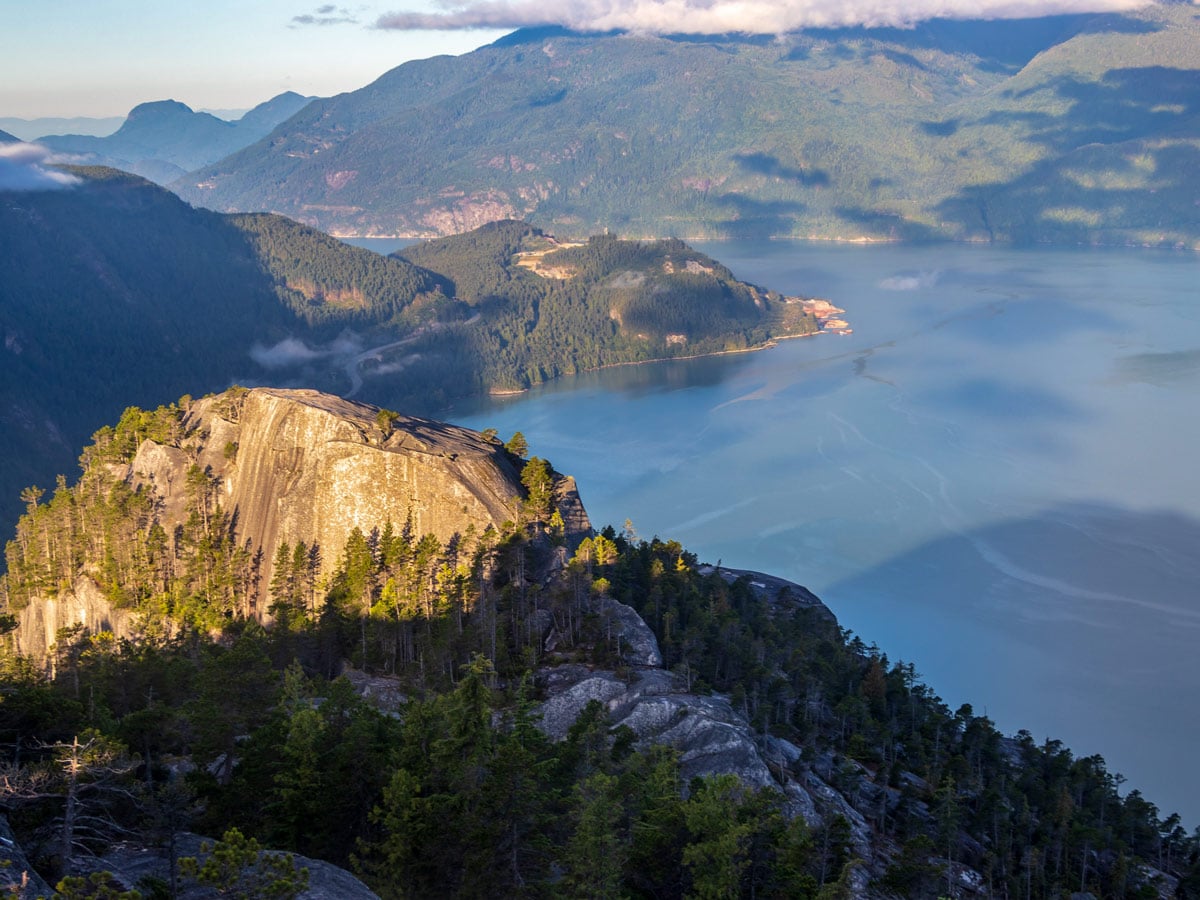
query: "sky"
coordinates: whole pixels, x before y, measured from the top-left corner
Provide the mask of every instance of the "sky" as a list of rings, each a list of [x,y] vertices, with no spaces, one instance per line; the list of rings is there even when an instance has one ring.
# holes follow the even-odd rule
[[[406,60],[467,52],[498,38],[513,28],[440,31],[385,30],[374,27],[379,17],[398,8],[425,12],[435,8],[433,2],[395,2],[330,6],[302,0],[61,0],[31,3],[0,0],[0,10],[8,8],[0,38],[0,117],[122,116],[140,102],[173,98],[195,109],[246,109],[288,90],[321,97],[358,89]]]
[[[287,90],[323,97],[360,88],[405,60],[468,52],[522,26],[557,24],[581,30],[714,33],[730,32],[773,33],[807,27],[856,24],[907,25],[930,17],[989,18],[1042,15],[1060,12],[1119,10],[1144,5],[1147,0],[391,0],[343,5],[284,0],[59,0],[21,4],[20,15],[6,15],[0,46],[0,117],[122,116],[141,101],[175,99],[197,109],[246,109]],[[0,9],[17,7],[17,0],[0,0]]]

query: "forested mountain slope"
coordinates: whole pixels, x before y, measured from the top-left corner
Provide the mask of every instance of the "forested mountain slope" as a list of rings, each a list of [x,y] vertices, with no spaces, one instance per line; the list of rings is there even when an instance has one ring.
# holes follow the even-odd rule
[[[238,391],[146,412],[133,408],[84,452],[85,474],[27,512],[6,550],[3,629],[68,596],[67,584],[88,579],[133,626],[116,635],[103,618],[64,624],[54,635],[49,678],[5,641],[0,650],[0,738],[5,789],[0,798],[34,865],[51,878],[106,867],[101,855],[117,838],[162,848],[190,828],[351,866],[381,896],[881,897],[1194,897],[1200,884],[1197,840],[1121,781],[1098,756],[1077,758],[1058,741],[1004,736],[967,704],[952,711],[902,662],[844,632],[815,598],[798,585],[706,567],[676,542],[615,532],[566,534],[570,508],[551,488],[553,468],[518,443],[444,427],[449,443],[407,449],[429,454],[454,448],[521,474],[511,520],[459,519],[448,537],[393,518],[392,497],[342,496],[365,515],[339,548],[278,531],[273,544],[255,547],[254,520],[218,482],[258,466],[262,448],[230,442],[219,464],[193,441],[222,442],[233,425],[279,419],[268,449],[301,480],[321,470],[304,456],[315,446],[341,444],[343,432],[382,429],[391,416],[330,397]],[[184,485],[150,485],[143,469],[148,452],[196,456]],[[332,420],[323,443],[272,409],[296,403]],[[282,477],[260,499],[287,517],[305,511]],[[396,421],[392,453],[440,426]],[[168,895],[170,884],[127,884]],[[72,796],[80,818],[64,822]]]
[[[843,324],[828,317],[842,311],[738,281],[726,267],[677,240],[632,242],[605,235],[577,244],[561,244],[537,229],[521,222],[501,221],[466,234],[416,245],[395,254],[444,277],[455,297],[469,307],[472,316],[460,326],[426,338],[433,355],[424,360],[429,371],[440,365],[443,373],[431,382],[436,391],[469,378],[480,389],[520,390],[559,376],[607,365],[760,347],[777,338],[813,334],[827,326]],[[380,396],[382,385],[370,395]]]
[[[248,356],[255,339],[289,334],[299,321],[276,297],[272,281],[262,270],[244,236],[223,217],[188,207],[169,192],[114,170],[82,170],[86,183],[70,190],[0,193],[0,454],[4,459],[0,507],[8,520],[15,512],[14,495],[26,484],[51,484],[55,474],[71,472],[81,442],[130,403],[155,407],[195,387],[205,390],[224,388],[234,377],[252,377],[261,371]]]
[[[425,236],[460,232],[498,218],[525,218],[549,230],[710,237],[929,238],[1197,245],[1200,240],[1198,86],[1200,82],[1200,23],[1189,4],[1158,4],[1124,15],[1080,15],[1007,22],[930,22],[913,29],[812,30],[775,39],[702,39],[573,34],[554,29],[522,31],[470,54],[407,63],[357,91],[316,102],[261,142],[174,183],[187,199],[219,210],[270,209],[338,234]]]
[[[781,336],[810,333],[822,325],[811,306],[735,280],[725,268],[678,242],[637,243],[605,237],[569,248],[523,223],[505,223],[428,248],[408,251],[422,265],[356,248],[277,215],[221,215],[191,208],[166,190],[112,169],[73,169],[83,182],[70,190],[0,191],[0,452],[7,461],[0,475],[0,511],[15,516],[22,487],[47,484],[73,468],[74,448],[130,403],[153,408],[191,389],[220,390],[235,382],[313,387],[366,397],[408,413],[428,412],[449,400],[489,389],[520,389],[562,374],[600,365],[759,346]]]

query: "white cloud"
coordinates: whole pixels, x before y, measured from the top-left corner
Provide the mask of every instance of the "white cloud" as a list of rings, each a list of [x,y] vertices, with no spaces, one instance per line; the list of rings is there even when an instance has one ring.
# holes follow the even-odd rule
[[[377,28],[406,30],[500,28],[557,25],[580,31],[602,31],[617,30],[656,33],[726,34],[731,33],[780,34],[805,28],[851,26],[907,26],[930,18],[979,19],[1037,17],[1051,14],[1132,10],[1149,5],[1154,0],[574,0],[570,3],[554,4],[536,0],[441,0],[444,13],[391,12],[378,18]]]
[[[344,7],[338,7],[332,4],[326,4],[317,8],[314,13],[292,16],[292,27],[310,25],[325,26],[343,24],[357,24],[358,20],[353,11]]]
[[[363,349],[361,341],[354,335],[348,333],[342,335],[326,346],[311,347],[300,339],[288,337],[269,347],[256,343],[250,351],[251,358],[265,369],[272,370],[295,367],[320,360],[343,360],[361,353]]]
[[[328,350],[319,350],[310,348],[301,340],[294,338],[285,338],[273,346],[265,347],[256,343],[250,352],[251,358],[262,367],[269,370],[292,367],[330,356]]]
[[[72,175],[48,167],[55,159],[53,152],[38,144],[20,142],[0,145],[0,191],[28,191],[60,189],[78,184],[80,179]]]

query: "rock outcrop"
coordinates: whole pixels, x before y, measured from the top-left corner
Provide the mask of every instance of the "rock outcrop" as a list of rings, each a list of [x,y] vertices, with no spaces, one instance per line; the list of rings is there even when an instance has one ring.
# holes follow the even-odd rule
[[[47,897],[51,895],[51,888],[33,868],[4,815],[0,815],[0,894],[17,898],[30,897]]]
[[[389,523],[399,529],[409,522],[415,535],[432,534],[444,543],[471,529],[478,533],[516,519],[525,495],[517,460],[494,441],[467,429],[427,419],[381,413],[378,408],[314,391],[258,388],[233,390],[190,403],[180,429],[187,436],[170,444],[145,440],[123,476],[137,489],[154,491],[157,518],[168,534],[189,515],[189,472],[204,471],[215,502],[232,515],[237,539],[262,553],[254,609],[265,611],[276,550],[283,543],[317,545],[321,552],[322,578],[332,573],[354,528],[366,534]],[[31,603],[22,611],[15,639],[18,651],[41,659],[61,628],[81,623],[90,631],[111,630],[119,636],[132,634],[133,615],[112,609],[91,580],[82,577],[55,599]],[[554,502],[563,519],[568,547],[590,534],[590,524],[573,479],[555,473]]]
[[[109,871],[116,884],[127,890],[138,889],[147,877],[167,882],[171,866],[166,851],[160,848],[149,848],[139,844],[117,844],[110,848],[103,857],[86,861],[81,869],[88,871]],[[291,854],[295,867],[308,870],[308,887],[298,895],[297,900],[378,900],[378,896],[350,872],[324,861]],[[212,841],[190,833],[182,833],[177,836],[177,857],[192,857],[203,863],[207,857],[203,847]],[[179,900],[208,900],[219,895],[215,890],[184,879],[178,894]]]
[[[57,641],[60,630],[79,625],[91,633],[109,631],[119,635],[130,635],[136,628],[136,614],[131,610],[113,608],[98,586],[90,578],[79,578],[71,588],[54,597],[31,603],[23,609],[17,617],[17,624],[12,634],[15,648],[18,652],[41,659],[47,656],[47,652]]]
[[[434,533],[443,542],[474,527],[477,532],[516,518],[523,492],[517,467],[501,446],[470,430],[432,420],[405,416],[379,422],[377,408],[314,391],[262,388],[239,395],[224,394],[193,402],[184,425],[203,437],[195,452],[197,463],[216,480],[222,506],[234,514],[239,534],[265,550],[267,567],[260,584],[270,584],[270,555],[281,542],[319,544],[327,574],[354,528],[366,533],[389,522],[400,528],[408,520],[416,534]],[[164,499],[164,518],[180,521],[186,497],[183,487],[190,464],[188,452],[146,441],[139,450],[129,474],[136,485],[153,485]],[[557,497],[565,523],[582,533],[590,526],[572,481],[561,478]]]
[[[539,672],[539,685],[546,698],[541,705],[540,729],[553,740],[563,740],[586,706],[595,700],[606,710],[610,729],[630,728],[641,747],[661,743],[676,748],[685,785],[693,778],[732,773],[750,787],[781,791],[786,815],[802,818],[813,829],[828,829],[841,822],[854,854],[866,862],[849,874],[850,894],[858,899],[879,895],[869,888],[870,877],[881,875],[898,849],[877,835],[868,820],[884,809],[895,811],[902,792],[877,786],[863,765],[756,731],[729,697],[690,691],[687,675],[665,670],[654,634],[632,607],[604,598],[596,611],[611,623],[623,668],[608,670],[577,663],[544,666]],[[777,615],[799,605],[834,620],[832,612],[805,587],[762,573],[705,566],[700,571],[733,580],[747,578],[752,589],[766,598]],[[955,878],[966,896],[981,875],[962,866]]]
[[[822,821],[818,806],[843,814],[847,804],[837,795],[838,804],[799,773],[811,775],[801,761],[802,751],[784,740],[756,734],[747,721],[725,696],[696,694],[688,689],[686,677],[664,670],[662,655],[652,630],[632,607],[604,597],[597,612],[609,621],[627,675],[575,663],[543,667],[538,676],[547,698],[541,707],[541,729],[555,741],[564,738],[585,707],[594,700],[605,706],[611,727],[625,726],[633,730],[641,744],[667,744],[679,750],[682,772],[686,779],[718,774],[733,774],[756,788],[774,787],[795,792],[790,808],[812,822]],[[775,588],[786,584],[801,604],[815,604],[832,616],[819,600],[804,588],[772,578]],[[823,789],[835,794],[829,786],[816,779]]]

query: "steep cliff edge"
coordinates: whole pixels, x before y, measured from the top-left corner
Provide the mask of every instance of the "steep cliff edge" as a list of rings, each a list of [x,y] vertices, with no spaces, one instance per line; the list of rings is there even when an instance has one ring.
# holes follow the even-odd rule
[[[279,547],[317,548],[315,582],[322,583],[336,568],[348,539],[357,530],[366,536],[389,525],[447,543],[464,534],[482,534],[519,518],[526,492],[521,482],[521,461],[495,441],[467,429],[427,419],[403,416],[311,390],[237,389],[184,404],[162,434],[135,442],[136,455],[122,464],[93,460],[84,482],[104,468],[105,484],[124,484],[164,536],[177,535],[182,529],[222,519],[218,536],[243,555],[241,610],[264,618]],[[29,590],[14,634],[17,651],[43,658],[59,630],[80,623],[87,631],[110,630],[121,637],[137,633],[137,612],[104,592],[104,552],[73,569],[54,545],[52,520],[41,523],[46,551],[29,563],[29,552],[21,554],[22,579],[43,587]],[[553,473],[553,503],[562,518],[565,542],[571,545],[590,532],[590,524],[572,478]],[[35,524],[23,522],[17,543],[40,553]],[[120,580],[143,561],[131,556],[128,567],[118,564]],[[164,565],[178,566],[179,550],[163,552]],[[10,557],[9,597],[18,594]]]
[[[217,484],[219,503],[234,515],[239,533],[269,553],[282,542],[316,544],[323,550],[323,575],[328,574],[353,529],[367,533],[390,522],[398,528],[408,521],[416,534],[434,534],[443,542],[474,527],[477,532],[516,519],[524,493],[517,464],[498,444],[470,430],[433,420],[407,416],[380,418],[379,408],[315,391],[257,388],[241,394],[228,392],[194,402],[183,423],[188,432],[198,434],[201,443],[190,453]],[[185,515],[186,494],[177,487],[186,483],[190,451],[145,441],[131,465],[130,477],[135,486],[152,486],[164,500],[165,519],[180,521]],[[590,526],[572,478],[557,478],[557,501],[570,532],[586,533]],[[269,559],[261,581],[269,583],[272,573]]]

